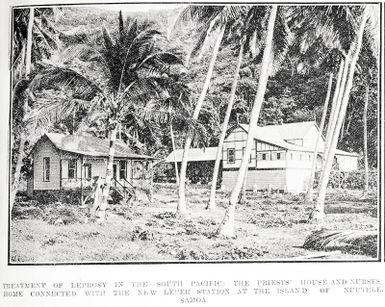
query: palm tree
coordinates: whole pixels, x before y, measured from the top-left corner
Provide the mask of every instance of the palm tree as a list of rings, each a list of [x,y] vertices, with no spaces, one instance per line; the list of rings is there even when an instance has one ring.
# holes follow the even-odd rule
[[[169,89],[169,95],[164,99],[160,100],[152,100],[146,107],[144,115],[145,118],[153,120],[158,123],[166,123],[168,124],[172,148],[174,155],[174,164],[176,180],[176,183],[179,184],[179,178],[178,165],[176,159],[176,151],[174,127],[175,125],[178,127],[178,131],[187,131],[187,127],[192,125],[195,126],[198,124],[190,120],[190,112],[191,106],[190,99],[191,91],[185,84],[177,80],[178,76],[173,76],[174,82]]]
[[[324,205],[327,186],[333,162],[339,135],[345,116],[352,86],[353,84],[353,78],[356,67],[357,60],[360,53],[365,27],[369,17],[369,9],[366,5],[364,8],[359,8],[359,12],[356,12],[357,16],[358,24],[354,30],[353,40],[350,44],[348,51],[345,57],[345,65],[341,81],[340,92],[337,99],[336,110],[336,123],[330,135],[330,139],[328,151],[325,157],[325,164],[321,176],[319,188],[319,192],[316,206],[312,215],[312,220],[317,221],[323,221],[324,215]]]
[[[235,99],[237,85],[238,81],[239,73],[241,66],[244,54],[244,42],[241,42],[240,48],[238,56],[236,68],[234,74],[230,95],[229,101],[226,110],[225,116],[222,124],[221,133],[218,145],[216,156],[211,184],[210,197],[209,202],[206,209],[212,209],[215,205],[216,190],[220,164],[222,156],[222,151],[224,140],[226,136],[226,132],[228,128],[228,125],[231,113],[232,112]]]
[[[270,11],[269,16],[265,41],[265,46],[262,61],[260,72],[261,71],[256,95],[250,118],[249,128],[245,151],[238,174],[237,179],[230,196],[229,204],[224,217],[218,229],[217,234],[222,236],[229,237],[233,236],[234,232],[234,227],[235,207],[238,201],[239,194],[240,194],[248,164],[248,158],[250,155],[254,141],[253,131],[257,125],[260,112],[264,98],[268,77],[271,70],[273,49],[273,41],[274,27],[277,14],[277,5],[273,5]]]
[[[215,207],[216,188],[222,154],[223,145],[226,135],[231,114],[233,110],[241,65],[243,60],[245,45],[248,52],[253,58],[257,55],[256,49],[260,49],[260,40],[263,30],[263,17],[266,13],[265,7],[252,6],[248,11],[244,12],[244,16],[240,16],[234,23],[230,29],[232,33],[229,34],[232,39],[237,41],[237,45],[240,45],[239,50],[236,68],[234,74],[229,101],[227,105],[225,116],[222,124],[221,133],[219,141],[213,173],[213,176],[211,184],[210,197],[207,209]],[[241,17],[244,17],[245,21],[244,22],[240,21]],[[243,196],[246,193],[242,193]]]
[[[326,116],[327,111],[330,97],[333,78],[333,73],[330,73],[329,80],[326,97],[325,99],[321,120],[319,127],[319,131],[317,137],[314,147],[312,162],[311,171],[309,178],[307,197],[308,200],[312,200],[313,190],[314,180],[317,160],[318,152],[318,148],[320,141],[322,137]]]
[[[368,156],[367,135],[367,114],[369,98],[369,82],[367,82],[365,93],[364,103],[363,120],[363,124],[364,128],[363,133],[364,139],[363,137],[364,147],[364,166],[365,174],[364,181],[365,179],[364,185],[364,189],[363,196],[366,196],[368,192],[369,188],[369,173],[368,168],[369,170],[368,163]]]
[[[13,89],[12,94],[13,108],[12,129],[13,133],[12,140],[12,146],[15,147],[17,135],[19,140],[19,144],[17,156],[14,169],[10,194],[10,203],[12,208],[19,186],[21,173],[21,169],[25,155],[25,145],[27,138],[26,120],[29,109],[28,84],[32,78],[33,70],[33,64],[45,58],[49,58],[57,47],[59,43],[55,36],[57,32],[54,25],[49,21],[53,13],[53,9],[36,9],[32,7],[28,9],[17,9],[13,11],[14,23],[14,28],[12,58],[12,73]]]
[[[119,13],[119,31],[117,39],[113,39],[106,28],[102,27],[103,45],[98,48],[88,44],[81,44],[68,48],[61,57],[65,65],[60,66],[52,63],[48,64],[46,69],[36,77],[33,85],[33,89],[50,88],[59,91],[72,90],[72,98],[87,102],[89,106],[88,113],[99,112],[103,113],[110,143],[105,179],[99,182],[104,188],[101,197],[95,197],[94,207],[99,209],[99,221],[104,223],[105,215],[112,177],[112,169],[114,158],[116,136],[128,114],[136,112],[141,108],[145,108],[147,102],[154,98],[161,98],[167,96],[167,89],[172,82],[168,75],[172,71],[174,66],[182,64],[180,59],[172,53],[160,51],[155,45],[156,37],[160,37],[160,33],[149,25],[141,26],[136,20],[132,21],[125,27],[122,17]],[[72,59],[78,59],[85,60],[82,73],[77,72],[72,63]],[[62,109],[63,105],[57,105],[55,111]],[[90,70],[86,63],[93,63]],[[71,99],[67,105],[75,100]]]
[[[191,51],[194,56],[207,42],[208,37],[213,31],[218,30],[210,62],[203,87],[194,110],[192,118],[195,122],[198,119],[203,103],[207,93],[214,68],[214,66],[226,28],[226,23],[231,19],[235,19],[241,9],[235,6],[190,6],[182,11],[176,22],[176,26],[183,22],[194,20],[197,20],[201,25],[201,33],[195,48]],[[185,142],[180,173],[180,180],[178,192],[179,199],[178,201],[177,212],[182,216],[186,211],[186,204],[185,187],[188,158],[188,154],[193,138],[192,131],[188,131]]]

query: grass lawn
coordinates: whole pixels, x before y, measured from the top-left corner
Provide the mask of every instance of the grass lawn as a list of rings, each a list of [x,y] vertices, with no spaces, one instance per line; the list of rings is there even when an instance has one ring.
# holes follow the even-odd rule
[[[19,201],[14,207],[11,225],[11,263],[53,263],[156,261],[245,260],[263,261],[272,260],[294,260],[298,257],[324,252],[302,249],[305,238],[314,231],[323,228],[331,230],[378,230],[377,205],[376,198],[374,194],[365,199],[359,199],[359,192],[332,191],[328,194],[325,223],[321,225],[307,223],[312,204],[303,201],[302,197],[289,195],[275,195],[267,197],[261,193],[257,195],[248,192],[248,203],[237,207],[236,214],[236,237],[231,239],[218,238],[213,236],[223,217],[227,203],[227,195],[221,191],[218,195],[217,208],[210,211],[204,210],[210,193],[208,187],[191,187],[187,192],[188,214],[183,218],[176,218],[175,214],[177,202],[176,185],[158,185],[152,203],[138,203],[131,207],[116,205],[109,206],[106,224],[102,225],[92,222],[87,216],[87,209],[81,209],[75,206],[57,203],[48,205],[44,205],[31,201]],[[362,260],[375,259],[375,253],[368,253],[357,248],[353,250],[345,250],[329,259],[346,260]]]

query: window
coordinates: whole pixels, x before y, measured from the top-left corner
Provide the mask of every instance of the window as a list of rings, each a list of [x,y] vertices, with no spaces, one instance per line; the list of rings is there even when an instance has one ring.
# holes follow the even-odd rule
[[[311,155],[310,154],[308,156],[310,162],[311,158]]]
[[[281,158],[281,154],[279,153],[277,153],[277,160],[280,160]]]
[[[293,160],[293,153],[290,153],[290,159]]]
[[[68,178],[71,179],[76,179],[76,175],[77,163],[76,164],[77,160],[75,159],[71,160],[69,160],[68,163]]]
[[[302,154],[300,154],[300,160],[302,160]]]
[[[85,179],[91,179],[92,177],[92,167],[90,163],[85,163],[84,166],[84,175],[83,175]]]
[[[45,157],[44,159],[43,157],[43,181],[45,182],[49,182],[50,180],[50,159],[49,157]]]
[[[264,153],[262,155],[262,160],[266,160],[267,155],[268,154]]]
[[[126,179],[127,177],[127,161],[119,161],[119,165],[120,169],[119,171],[119,175],[121,179]]]
[[[242,156],[244,156],[245,151],[245,147],[243,147],[242,150]],[[250,163],[252,159],[252,155],[250,153],[249,162]]]
[[[235,149],[233,148],[228,148],[227,151],[228,163],[235,163]]]

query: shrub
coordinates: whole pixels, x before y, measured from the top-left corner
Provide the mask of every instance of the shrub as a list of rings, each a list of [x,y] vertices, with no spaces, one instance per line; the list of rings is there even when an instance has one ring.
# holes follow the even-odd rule
[[[58,202],[67,203],[73,205],[80,205],[81,194],[81,190],[80,189],[77,189],[73,190],[56,190],[34,191],[34,194],[31,199],[36,201],[43,205],[47,205],[52,204]]]
[[[365,172],[361,170],[358,171],[344,172],[336,170],[333,170],[330,175],[329,180],[328,187],[332,188],[355,189],[364,189],[365,181]],[[377,171],[372,169],[369,173],[369,189],[373,189],[377,187]],[[319,187],[318,186],[320,174],[318,171],[315,178],[315,187]]]
[[[44,212],[41,208],[34,206],[28,206],[30,207],[24,206],[13,206],[11,216],[12,220],[17,219],[42,219],[44,216]]]

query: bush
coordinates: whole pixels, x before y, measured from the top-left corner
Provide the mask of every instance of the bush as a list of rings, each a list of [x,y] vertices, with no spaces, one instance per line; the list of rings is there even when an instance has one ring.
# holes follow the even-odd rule
[[[336,170],[333,170],[330,175],[329,180],[328,187],[332,188],[353,189],[364,189],[365,181],[365,172],[361,170],[359,171],[344,172]],[[372,169],[369,173],[369,189],[377,188],[377,171]],[[320,173],[318,172],[315,178],[315,186],[318,187]]]
[[[30,199],[34,200],[43,205],[47,205],[52,204],[58,202],[67,203],[73,205],[80,205],[81,203],[81,191],[80,189],[77,189],[73,190],[50,190],[38,191],[34,191],[34,195]]]
[[[46,209],[44,220],[48,222],[50,224],[65,224],[63,225],[79,223],[83,221],[86,216],[84,213],[80,212],[76,206],[72,206],[67,204],[56,203],[55,206]]]
[[[40,208],[36,206],[13,206],[11,216],[12,220],[20,219],[18,220],[25,219],[42,219],[44,216],[44,211]]]

